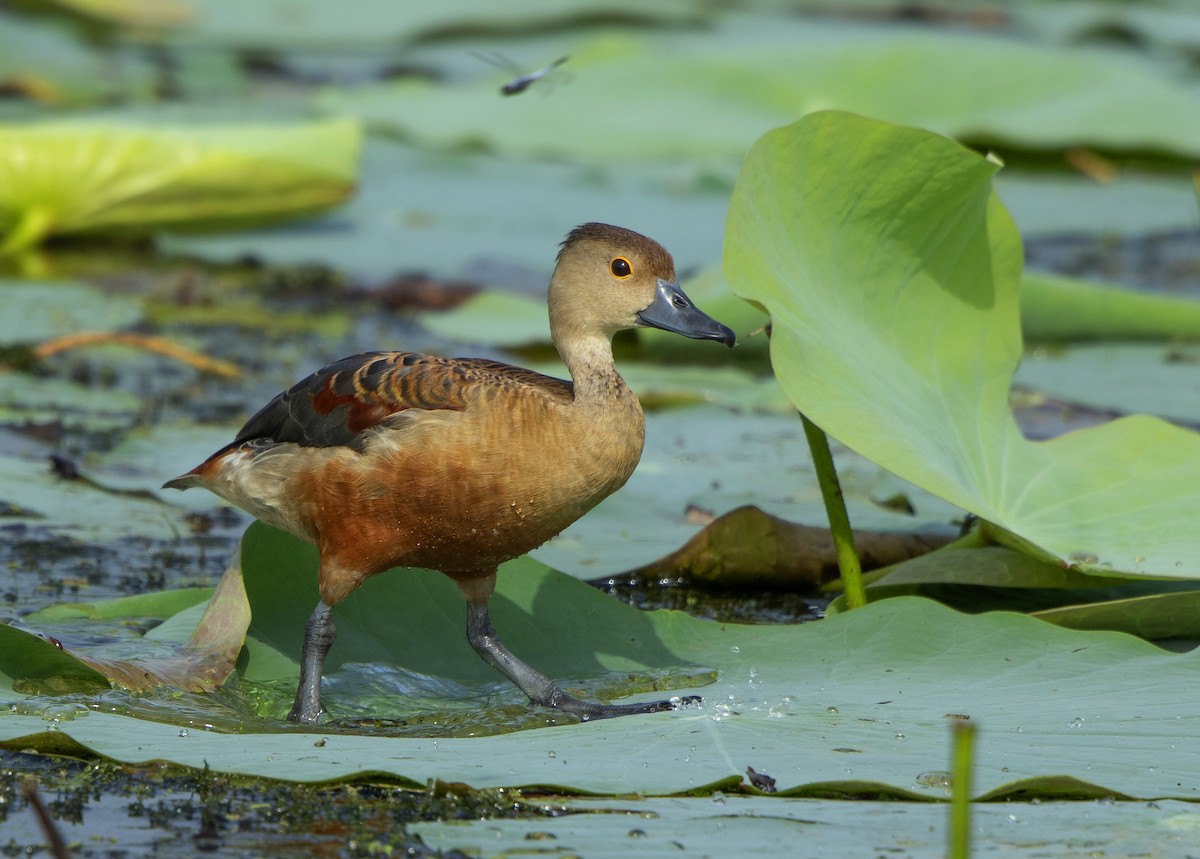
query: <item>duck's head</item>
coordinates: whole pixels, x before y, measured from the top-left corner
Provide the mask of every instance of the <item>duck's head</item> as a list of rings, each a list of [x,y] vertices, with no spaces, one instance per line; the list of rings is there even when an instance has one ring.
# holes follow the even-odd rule
[[[712,339],[733,347],[736,338],[731,329],[701,312],[678,286],[672,256],[658,243],[631,230],[600,223],[586,223],[572,230],[562,244],[549,291],[551,326],[557,343],[563,337],[598,335],[610,338],[617,331],[639,327],[655,327],[696,339]]]

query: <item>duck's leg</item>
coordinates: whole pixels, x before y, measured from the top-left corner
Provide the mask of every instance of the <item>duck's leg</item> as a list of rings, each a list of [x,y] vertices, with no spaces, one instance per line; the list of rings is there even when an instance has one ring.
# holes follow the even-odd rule
[[[658,712],[674,709],[676,705],[669,701],[662,701],[628,704],[602,704],[580,700],[569,695],[548,677],[514,655],[500,640],[490,620],[488,605],[495,583],[495,573],[484,577],[455,580],[467,600],[468,610],[467,636],[472,646],[483,659],[510,680],[537,705],[554,708],[577,715],[586,720],[609,718],[626,715]]]
[[[324,660],[337,635],[331,607],[323,600],[318,603],[306,625],[300,669],[300,678],[293,707],[287,717],[291,721],[309,724],[317,723],[321,712],[320,687]]]

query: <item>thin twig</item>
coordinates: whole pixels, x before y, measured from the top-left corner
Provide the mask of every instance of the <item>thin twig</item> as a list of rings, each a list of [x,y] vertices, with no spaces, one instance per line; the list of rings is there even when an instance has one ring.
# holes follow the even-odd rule
[[[56,823],[39,795],[36,782],[31,778],[22,783],[22,793],[34,811],[50,848],[52,855],[57,859],[71,859],[72,854]]]
[[[41,359],[66,351],[101,344],[113,344],[126,346],[172,358],[202,371],[227,378],[239,378],[242,374],[241,369],[231,363],[210,357],[161,337],[131,332],[83,332],[53,338],[34,347],[33,354]]]

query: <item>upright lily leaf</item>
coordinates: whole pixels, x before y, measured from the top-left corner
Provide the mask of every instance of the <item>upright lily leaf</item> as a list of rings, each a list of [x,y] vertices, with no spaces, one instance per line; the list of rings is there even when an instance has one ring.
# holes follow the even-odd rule
[[[0,126],[0,253],[10,253],[32,246],[52,234],[107,230],[144,232],[156,227],[202,227],[254,223],[315,212],[344,200],[353,191],[361,132],[354,121],[338,120],[317,123],[244,126],[161,126],[89,121]]]
[[[726,229],[725,272],[735,292],[767,309],[773,320],[771,355],[776,373],[793,404],[834,437],[898,475],[1004,528],[1019,543],[1090,572],[1200,578],[1200,436],[1153,418],[1138,415],[1041,443],[1022,437],[1008,405],[1009,384],[1022,352],[1017,300],[1022,255],[1020,237],[990,184],[997,166],[939,135],[836,112],[822,112],[766,135],[751,148],[735,190]]]

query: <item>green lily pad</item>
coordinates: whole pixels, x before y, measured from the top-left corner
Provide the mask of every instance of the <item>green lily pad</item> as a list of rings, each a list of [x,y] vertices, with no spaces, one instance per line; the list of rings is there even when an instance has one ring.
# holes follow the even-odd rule
[[[1073,346],[1065,349],[1034,349],[1027,353],[1013,379],[1020,386],[1068,403],[1114,413],[1142,412],[1190,424],[1200,423],[1199,348],[1189,345],[1111,343]]]
[[[550,343],[550,333],[545,300],[494,290],[486,290],[475,295],[456,307],[446,311],[421,313],[418,317],[424,327],[436,334],[450,340],[466,343],[481,343],[510,348]]]
[[[1006,169],[993,183],[1010,210],[1023,236],[1030,237],[1074,235],[1094,233],[1104,235],[1142,235],[1151,233],[1195,229],[1198,220],[1195,187],[1186,171],[1153,174],[1119,173],[1111,182],[1101,183],[1083,176]]]
[[[827,527],[828,520],[799,421],[794,415],[736,414],[714,407],[697,407],[647,415],[646,446],[638,468],[625,486],[532,555],[552,567],[587,580],[641,568],[675,552],[702,529],[687,513],[692,508],[717,516],[750,504],[776,516],[807,525]],[[861,529],[906,532],[954,528],[950,524],[962,511],[908,484],[900,484],[917,514],[907,515],[878,502],[895,494],[899,487],[890,483],[885,497],[875,492],[882,476],[879,467],[840,446],[833,452],[853,522]]]
[[[874,581],[873,586],[884,587],[918,584],[962,584],[993,587],[1055,589],[1104,587],[1112,582],[1041,560],[1003,546],[983,545],[968,539],[892,567],[885,576]]]
[[[736,292],[770,310],[773,324],[772,363],[791,401],[825,431],[890,471],[1010,532],[1016,543],[1089,572],[1189,578],[1199,576],[1200,539],[1194,527],[1200,512],[1200,436],[1153,418],[1137,415],[1040,443],[1021,436],[1007,402],[1012,376],[1021,354],[1018,306],[1021,240],[989,182],[996,166],[941,136],[837,112],[825,112],[764,136],[747,156],[727,222],[725,272]]]
[[[53,605],[24,616],[22,622],[32,625],[47,622],[60,622],[79,619],[90,619],[94,620],[137,617],[165,619],[209,599],[213,592],[213,588],[179,588],[171,590],[122,597],[97,603],[77,603]]]
[[[1021,288],[1021,317],[1024,336],[1033,342],[1094,339],[1117,340],[1150,339],[1200,339],[1200,301],[1174,296],[1152,294],[1058,276],[1025,274]]]
[[[84,331],[108,331],[128,327],[141,319],[142,313],[140,302],[129,297],[109,294],[84,284],[52,282],[31,282],[0,279],[0,297],[5,311],[0,317],[0,344],[33,344],[52,337]]]
[[[105,542],[140,537],[164,540],[174,539],[188,532],[178,509],[141,494],[108,491],[82,480],[67,480],[54,475],[46,461],[0,455],[0,499],[22,512],[6,520],[12,522],[31,521],[55,533],[87,540]]]
[[[50,23],[25,20],[6,10],[0,19],[0,82],[12,93],[19,93],[34,101],[49,105],[75,106],[135,95],[150,96],[153,86],[153,70],[150,64],[134,53],[111,50],[104,52],[87,48],[68,31]]]
[[[1200,590],[1157,594],[1050,608],[1034,612],[1033,616],[1071,629],[1117,629],[1149,639],[1185,638],[1193,641],[1200,638]]]
[[[313,221],[225,235],[172,235],[159,240],[165,250],[221,262],[234,261],[249,254],[274,264],[326,263],[356,277],[378,282],[401,272],[429,272],[439,276],[493,282],[496,270],[518,269],[523,283],[545,288],[558,245],[568,231],[586,219],[614,223],[653,235],[673,253],[680,270],[716,263],[729,185],[709,186],[693,164],[654,165],[627,162],[612,168],[592,168],[568,163],[531,161],[476,152],[434,152],[372,135],[365,141],[361,187],[346,207]]]
[[[928,127],[953,136],[1036,150],[1085,145],[1112,149],[1165,151],[1187,158],[1199,152],[1200,122],[1196,93],[1152,64],[1122,52],[1072,49],[968,32],[773,17],[727,21],[707,31],[608,35],[563,45],[575,80],[544,98],[502,99],[492,79],[453,86],[410,81],[325,93],[320,104],[330,111],[356,114],[372,125],[437,148],[483,144],[499,152],[537,156],[550,155],[602,162],[632,158],[737,158],[754,139],[769,128],[818,109],[835,108]],[[686,131],[630,133],[630,128]]]
[[[96,386],[86,386],[61,379],[39,378],[17,373],[0,373],[0,424],[19,426],[39,426],[61,424],[67,428],[101,432],[129,428],[136,420],[141,408],[141,399],[130,391]]]
[[[537,786],[599,794],[670,794],[733,786],[742,782],[747,765],[770,773],[782,794],[944,797],[943,786],[920,775],[945,768],[948,717],[968,716],[980,725],[986,751],[976,763],[976,797],[1073,795],[1194,798],[1200,785],[1190,761],[1200,750],[1200,720],[1189,702],[1200,668],[1196,654],[1171,654],[1126,635],[1066,630],[1014,613],[965,616],[923,599],[890,599],[822,622],[793,626],[744,626],[696,620],[677,612],[642,613],[527,560],[502,570],[494,604],[497,627],[515,652],[571,683],[619,672],[701,668],[717,671],[700,705],[679,711],[469,738],[447,736],[433,725],[399,736],[369,736],[355,730],[327,733],[316,745],[311,731],[228,734],[199,729],[207,717],[194,698],[174,725],[94,711],[49,728],[40,711],[24,715],[11,679],[27,670],[9,659],[0,670],[0,702],[19,705],[0,712],[0,742],[9,747],[59,748],[66,740],[120,761],[163,761],[310,782],[383,772],[417,786],[432,778],[480,786]],[[330,655],[331,706],[354,706],[336,692],[353,678],[454,708],[458,702],[510,700],[465,641],[463,601],[448,581],[432,573],[393,571],[370,580],[337,611],[339,638]],[[312,549],[259,525],[249,531],[243,546],[244,573],[256,637],[270,638],[274,649],[294,652],[314,599]],[[290,696],[294,664],[280,692]]]
[[[119,230],[145,233],[157,227],[227,226],[309,214],[341,202],[354,190],[360,133],[357,123],[347,119],[298,124],[173,127],[92,120],[8,126],[0,134],[0,233],[6,234],[0,252],[13,252],[32,246],[52,234]]]
[[[170,34],[172,43],[252,49],[332,46],[344,50],[347,45],[380,46],[461,32],[519,33],[530,28],[566,27],[599,18],[653,25],[698,19],[694,2],[675,0],[649,5],[633,0],[570,0],[548,7],[537,0],[513,0],[500,7],[483,0],[442,4],[397,4],[382,0],[362,0],[350,7],[335,9],[317,0],[294,2],[266,0],[249,8],[233,0],[189,0],[198,13],[191,25]]]
[[[84,616],[107,620],[131,611],[160,610],[171,603],[182,604],[184,613],[203,604],[203,612],[190,635],[183,640],[160,636],[118,646],[119,653],[109,652],[110,648],[78,647],[11,626],[0,626],[0,672],[40,692],[81,691],[88,687],[104,687],[111,684],[138,694],[165,686],[188,691],[210,691],[221,686],[231,674],[243,646],[251,615],[240,571],[240,559],[237,554],[217,588],[198,595],[196,589],[111,601],[87,613],[70,611],[78,606],[42,611],[36,621],[54,623]],[[61,712],[51,704],[53,712]]]
[[[480,856],[517,856],[529,854],[535,845],[551,845],[555,853],[599,859],[656,859],[678,853],[721,856],[786,855],[802,844],[805,856],[896,856],[908,859],[943,859],[946,855],[948,811],[944,804],[772,798],[720,794],[712,797],[691,797],[607,800],[572,799],[553,818],[423,821],[407,825],[430,849]],[[1165,859],[1187,859],[1200,819],[1193,805],[1175,801],[1148,803],[1032,803],[1008,802],[974,804],[971,809],[972,838],[980,850],[1018,859],[1041,859],[1047,855],[1070,856],[1083,848],[1107,859],[1140,859],[1148,854]],[[949,756],[931,775],[949,767]],[[985,730],[979,742],[985,749],[988,738]]]

